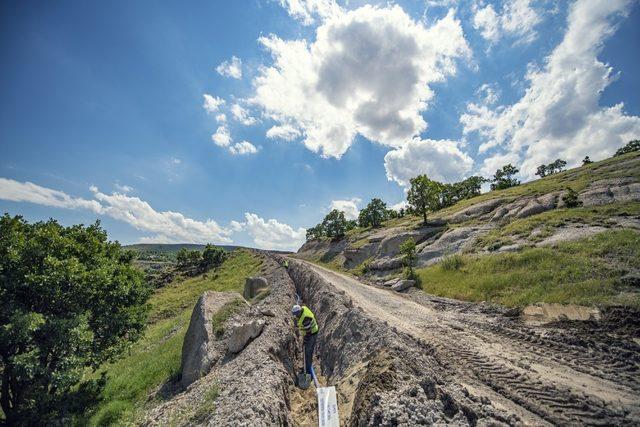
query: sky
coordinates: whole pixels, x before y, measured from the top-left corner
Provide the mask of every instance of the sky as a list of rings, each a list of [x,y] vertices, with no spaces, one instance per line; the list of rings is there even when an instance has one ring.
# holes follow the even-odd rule
[[[561,158],[576,167],[587,154],[593,161],[608,157],[629,140],[640,138],[640,3],[632,0],[434,0],[408,1],[261,0],[172,2],[147,0],[102,2],[8,0],[0,3],[0,212],[36,221],[54,218],[65,225],[100,221],[111,239],[124,243],[211,243],[294,250],[305,241],[305,229],[318,223],[334,207],[354,218],[372,197],[382,198],[389,206],[401,206],[409,179],[421,173],[447,183],[473,175],[489,176],[509,162],[519,167],[522,181],[532,180],[537,166]]]

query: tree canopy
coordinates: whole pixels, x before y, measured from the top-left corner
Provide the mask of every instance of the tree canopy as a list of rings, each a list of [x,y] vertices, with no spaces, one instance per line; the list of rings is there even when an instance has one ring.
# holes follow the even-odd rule
[[[504,189],[516,186],[520,184],[520,181],[512,177],[516,175],[520,170],[511,164],[507,164],[500,169],[498,169],[494,175],[492,182],[490,187],[492,191]]]
[[[640,151],[640,140],[633,140],[628,142],[625,146],[617,150],[614,156],[619,156],[628,153],[636,151]]]
[[[377,198],[373,198],[367,206],[363,209],[360,212],[358,220],[359,227],[376,227],[380,226],[382,222],[386,220],[389,216],[387,205],[381,199]]]
[[[324,219],[321,224],[323,229],[326,236],[334,239],[341,238],[345,233],[348,225],[345,216],[344,212],[340,211],[334,208]]]
[[[69,415],[78,401],[68,396],[76,389],[86,369],[97,369],[102,363],[113,360],[142,335],[146,319],[147,307],[146,302],[152,289],[143,282],[143,274],[132,265],[133,253],[122,249],[118,242],[109,242],[99,222],[86,227],[81,225],[65,227],[53,220],[29,224],[20,216],[12,217],[6,214],[0,217],[0,331],[0,364],[2,368],[0,402],[8,423],[45,424]]]

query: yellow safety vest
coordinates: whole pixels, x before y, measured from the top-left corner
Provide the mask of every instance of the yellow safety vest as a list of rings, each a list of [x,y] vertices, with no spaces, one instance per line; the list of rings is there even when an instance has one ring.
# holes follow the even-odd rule
[[[306,306],[302,306],[302,313],[298,320],[297,324],[301,334],[304,337],[308,331],[313,334],[318,333],[319,327],[312,311]],[[306,326],[308,327],[303,326],[303,323],[306,318],[310,318],[311,322]]]

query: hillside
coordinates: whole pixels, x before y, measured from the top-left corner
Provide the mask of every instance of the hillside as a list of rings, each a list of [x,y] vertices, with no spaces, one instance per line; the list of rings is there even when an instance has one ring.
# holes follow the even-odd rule
[[[336,241],[326,239],[307,241],[298,252],[298,257],[361,276],[371,282],[381,284],[401,275],[403,266],[399,245],[411,237],[416,242],[417,272],[423,290],[437,295],[476,301],[492,301],[511,306],[520,306],[537,302],[640,305],[637,286],[633,285],[640,274],[640,241],[638,235],[640,228],[640,153],[635,152],[576,168],[504,190],[485,193],[429,215],[427,224],[422,224],[422,218],[411,215],[387,221],[377,228],[357,228],[348,232],[344,238]],[[562,199],[569,188],[577,192],[581,206],[568,208]]]

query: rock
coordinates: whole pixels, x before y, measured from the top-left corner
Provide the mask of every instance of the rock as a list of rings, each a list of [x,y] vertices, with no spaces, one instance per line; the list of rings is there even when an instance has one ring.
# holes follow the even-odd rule
[[[263,277],[246,277],[245,284],[243,293],[243,297],[247,300],[254,298],[259,293],[264,290],[269,289],[268,281]]]
[[[499,220],[503,218],[509,211],[506,207],[499,207],[494,213],[490,219],[491,223]]]
[[[396,269],[402,267],[403,263],[401,258],[389,258],[385,257],[371,262],[369,265],[369,270],[391,270]]]
[[[415,281],[414,280],[406,279],[401,279],[403,280],[398,280],[396,283],[391,286],[391,289],[397,292],[400,292],[410,288],[414,286],[415,285]]]
[[[601,316],[600,311],[596,308],[569,304],[565,305],[553,303],[539,303],[541,304],[532,305],[525,307],[522,311],[522,317],[526,322],[537,323],[546,323],[561,320],[573,320],[577,321],[600,320]]]
[[[484,224],[486,225],[476,226],[460,227],[449,230],[443,234],[433,243],[422,248],[417,254],[417,266],[422,267],[436,263],[445,255],[459,252],[473,245],[477,237],[485,233],[495,226],[493,224]]]
[[[383,283],[383,286],[390,287],[395,284],[401,279],[398,278],[393,278]]]
[[[265,324],[264,319],[253,319],[243,323],[233,323],[229,329],[229,335],[227,345],[229,352],[234,353],[238,353],[243,350],[250,341],[260,335]]]
[[[466,221],[470,219],[476,218],[489,213],[493,211],[500,205],[504,203],[504,199],[493,199],[483,202],[472,205],[461,211],[454,214],[448,218],[448,222],[457,223]]]
[[[226,304],[242,297],[239,294],[230,292],[222,292],[206,291],[199,299],[193,310],[188,329],[183,342],[181,361],[181,384],[186,387],[207,373],[208,373],[214,361],[215,348],[214,344],[216,340],[212,330],[211,320],[214,314],[218,311]]]
[[[640,183],[634,182],[634,178],[631,177],[627,178],[619,178],[600,180],[592,183],[589,188],[579,194],[579,200],[586,206],[591,206],[607,204],[617,202],[627,202],[640,201]]]
[[[272,310],[268,309],[263,309],[259,311],[261,312],[260,313],[265,316],[270,317],[275,317],[275,313]]]
[[[343,254],[345,258],[344,266],[347,268],[353,268],[361,264],[361,263],[375,255],[377,251],[378,245],[377,243],[368,243],[363,246],[359,248],[355,248],[349,247],[344,250]]]

